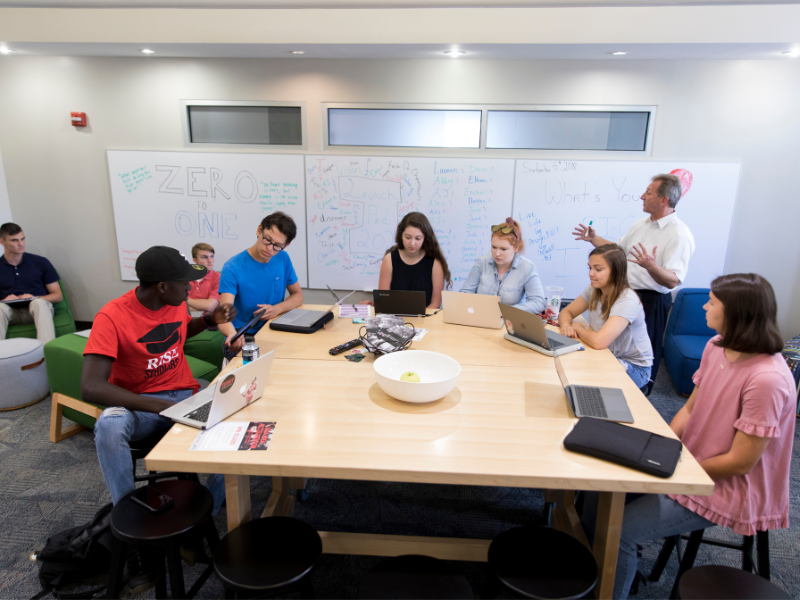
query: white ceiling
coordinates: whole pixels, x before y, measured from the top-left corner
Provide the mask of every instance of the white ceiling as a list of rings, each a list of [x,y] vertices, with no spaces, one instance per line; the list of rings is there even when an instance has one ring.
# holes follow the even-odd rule
[[[0,0],[0,7],[37,8],[121,8],[244,9],[262,8],[269,9],[310,9],[441,8],[485,7],[489,8],[594,7],[635,7],[756,5],[800,4],[799,0],[579,0]]]
[[[535,59],[602,60],[646,60],[659,59],[682,60],[793,60],[781,53],[794,47],[790,44],[512,44],[307,44],[299,42],[292,44],[224,44],[118,43],[87,43],[22,42],[6,44],[15,52],[10,56],[67,56],[138,57],[144,60],[159,58],[287,58],[295,60],[318,59],[421,59],[454,60],[443,52],[454,46],[466,53],[455,60],[529,60]],[[156,52],[148,56],[141,53],[145,47]],[[626,56],[613,56],[614,51],[627,51]],[[292,55],[295,50],[305,51],[304,55]]]
[[[156,0],[0,0],[0,46],[16,51],[6,58],[25,55],[134,57],[245,58],[439,59],[453,60],[442,53],[449,48],[467,52],[457,60],[559,59],[630,60],[672,59],[737,60],[791,60],[781,53],[800,49],[800,1],[743,4],[735,0],[579,0],[507,0],[341,0],[292,0],[293,9],[264,8],[287,4],[287,0],[158,0],[157,5],[183,8],[148,8]],[[250,7],[224,11],[208,7],[222,5]],[[147,57],[139,52],[146,47],[157,52]],[[328,10],[304,10],[312,5],[325,6]],[[291,50],[304,50],[304,56],[290,55]],[[627,56],[611,56],[614,51],[627,51]],[[105,8],[73,8],[77,6],[101,6]],[[427,8],[390,8],[415,5]],[[359,9],[338,7],[359,4]]]

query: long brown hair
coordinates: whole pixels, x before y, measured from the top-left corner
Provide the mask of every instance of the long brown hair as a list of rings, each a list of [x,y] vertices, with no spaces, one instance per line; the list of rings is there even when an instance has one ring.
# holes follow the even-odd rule
[[[765,278],[753,273],[723,275],[712,281],[711,290],[715,297],[723,304],[724,328],[721,339],[714,342],[717,346],[741,353],[755,353],[772,355],[782,351],[783,341],[777,326],[777,304],[773,288]]]
[[[499,229],[492,233],[492,237],[497,237],[500,239],[506,239],[514,248],[516,252],[522,254],[524,251],[524,240],[522,236],[521,227],[519,222],[510,217],[505,220],[505,222],[493,227],[509,227],[513,230],[508,233],[504,233]]]
[[[595,248],[588,256],[602,256],[611,271],[606,296],[602,304],[602,311],[601,316],[604,321],[609,319],[611,309],[615,303],[626,289],[630,288],[627,278],[627,258],[624,250],[616,244],[610,243]],[[603,298],[603,293],[600,289],[594,288],[589,304],[590,310],[595,310]]]
[[[432,227],[426,216],[420,212],[410,212],[405,215],[398,225],[396,233],[395,244],[385,252],[388,254],[399,248],[404,248],[402,236],[406,228],[410,227],[414,227],[420,230],[424,237],[422,248],[426,255],[430,256],[439,261],[442,266],[447,288],[452,287],[452,278],[445,258]]]

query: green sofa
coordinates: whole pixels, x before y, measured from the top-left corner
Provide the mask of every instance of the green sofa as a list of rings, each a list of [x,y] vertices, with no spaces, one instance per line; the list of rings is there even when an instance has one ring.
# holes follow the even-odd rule
[[[223,347],[224,337],[219,331],[212,331],[206,330],[193,337],[187,339],[184,345],[184,351],[187,357],[193,357],[214,365],[219,370],[221,370],[224,357]]]
[[[76,326],[62,281],[58,280],[63,296],[62,301],[54,304],[54,309],[55,313],[53,319],[56,338],[76,331]],[[37,334],[34,322],[15,325],[9,325],[6,336],[8,338],[36,338]]]
[[[83,402],[81,394],[81,375],[83,363],[83,352],[88,341],[85,337],[73,334],[56,338],[44,346],[45,361],[52,398],[50,436],[51,442],[57,442],[86,429],[93,429],[95,421],[104,408],[99,406]],[[210,363],[187,354],[186,358],[194,378],[210,381],[219,373],[219,369]],[[63,416],[77,424],[65,430],[61,427]]]

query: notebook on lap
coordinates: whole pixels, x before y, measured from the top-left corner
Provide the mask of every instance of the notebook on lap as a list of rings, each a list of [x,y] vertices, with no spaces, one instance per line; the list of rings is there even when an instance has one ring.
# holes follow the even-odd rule
[[[499,307],[508,332],[503,336],[508,340],[549,356],[553,356],[557,353],[564,354],[583,349],[583,345],[580,341],[546,329],[541,319],[538,315],[521,310],[506,304],[500,303]]]
[[[570,405],[576,417],[590,417],[603,420],[630,423],[634,421],[622,390],[617,388],[603,388],[599,387],[570,385],[557,354],[555,360],[556,369]]]
[[[340,300],[332,289],[331,292],[337,300],[328,310],[293,309],[273,320],[270,324],[270,329],[274,330],[309,334],[317,331],[326,323],[334,318],[334,310],[337,306],[341,305],[343,301],[355,292],[355,290]]]
[[[176,422],[202,429],[209,429],[215,425],[261,397],[264,391],[273,361],[274,350],[261,357],[233,371],[205,389],[161,412],[160,415],[171,419]]]
[[[6,304],[15,309],[27,308],[33,300],[39,297],[33,297],[31,298],[7,300],[0,301]]]
[[[442,291],[443,309],[443,319],[445,323],[493,329],[500,329],[503,323],[499,305],[499,297],[494,295],[473,294],[449,291]]]

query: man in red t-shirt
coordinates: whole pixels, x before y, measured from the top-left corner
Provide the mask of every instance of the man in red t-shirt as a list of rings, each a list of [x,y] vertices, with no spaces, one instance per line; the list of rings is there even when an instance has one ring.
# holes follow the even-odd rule
[[[170,427],[173,422],[158,413],[197,392],[199,387],[182,352],[186,339],[234,318],[237,310],[231,305],[222,305],[196,319],[188,315],[185,305],[191,282],[206,277],[207,270],[204,266],[190,264],[176,249],[156,245],[142,253],[136,261],[136,273],[141,283],[137,288],[110,302],[96,315],[84,354],[81,386],[82,396],[85,401],[107,407],[98,418],[94,431],[98,458],[105,482],[115,504],[135,487],[133,477],[129,443]],[[140,573],[143,565],[139,564],[139,580],[129,578],[129,585],[136,594],[153,584],[149,573]],[[212,488],[217,509],[224,498],[223,480],[218,476]]]
[[[197,243],[192,248],[192,258],[194,262],[207,268],[207,275],[201,279],[192,282],[188,302],[190,309],[198,311],[211,311],[219,305],[220,301],[219,289],[220,273],[213,270],[214,265],[215,249],[207,243]]]

